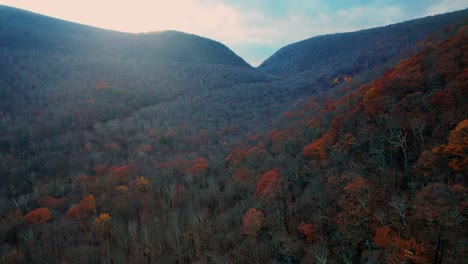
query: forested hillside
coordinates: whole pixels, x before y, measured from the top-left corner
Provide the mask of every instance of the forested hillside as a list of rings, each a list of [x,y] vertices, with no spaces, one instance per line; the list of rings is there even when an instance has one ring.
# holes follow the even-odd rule
[[[168,32],[141,35],[107,31],[58,20],[6,7],[0,7],[0,263],[461,263],[468,258],[467,216],[468,124],[468,30],[464,11],[351,34],[354,41],[369,40],[362,34],[391,35],[405,27],[411,33],[410,40],[387,39],[382,51],[389,56],[381,61],[375,53],[367,54],[365,66],[352,60],[360,70],[341,72],[328,56],[316,58],[326,68],[317,73],[276,78],[252,68],[221,43],[184,33]],[[327,40],[328,46],[341,45],[332,38]],[[294,62],[292,69],[302,67],[300,62]],[[379,45],[370,41],[369,51]],[[396,50],[387,51],[392,42]]]
[[[424,40],[434,33],[440,30],[447,30],[446,26],[457,22],[468,16],[468,9],[447,14],[433,16],[381,27],[354,32],[333,34],[315,37],[285,46],[265,61],[258,67],[262,72],[283,77],[295,76],[299,74],[320,78],[332,79],[343,76],[354,76],[396,59],[402,59],[402,55],[407,56],[412,54],[417,48],[416,44]]]

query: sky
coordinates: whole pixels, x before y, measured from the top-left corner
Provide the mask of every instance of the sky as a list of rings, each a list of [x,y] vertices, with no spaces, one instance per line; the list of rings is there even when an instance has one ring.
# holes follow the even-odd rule
[[[416,18],[468,8],[468,0],[130,0],[0,0],[0,4],[11,6],[66,20],[108,29],[135,33],[168,30],[175,30],[207,37],[223,43],[253,66],[257,66],[280,48],[288,44],[319,35],[342,32],[347,32],[387,25]]]

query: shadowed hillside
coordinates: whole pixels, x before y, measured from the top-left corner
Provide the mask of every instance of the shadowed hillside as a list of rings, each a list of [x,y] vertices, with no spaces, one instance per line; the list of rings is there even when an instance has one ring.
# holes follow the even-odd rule
[[[315,37],[285,46],[261,64],[258,69],[266,73],[283,77],[290,77],[303,72],[316,77],[327,76],[332,79],[337,76],[354,76],[375,66],[384,64],[393,59],[407,49],[414,48],[415,44],[423,40],[433,33],[468,16],[468,9],[447,14],[428,17],[377,28],[348,33],[342,33]]]

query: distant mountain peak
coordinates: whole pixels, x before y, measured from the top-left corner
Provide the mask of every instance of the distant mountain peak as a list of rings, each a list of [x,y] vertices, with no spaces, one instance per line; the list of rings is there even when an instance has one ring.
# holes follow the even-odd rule
[[[56,52],[89,55],[103,54],[150,61],[155,62],[185,62],[222,64],[241,67],[251,67],[246,62],[226,46],[219,42],[192,34],[172,30],[144,33],[126,33],[102,29],[62,20],[11,7],[0,5],[0,48],[5,48],[11,50],[16,50],[46,52]]]

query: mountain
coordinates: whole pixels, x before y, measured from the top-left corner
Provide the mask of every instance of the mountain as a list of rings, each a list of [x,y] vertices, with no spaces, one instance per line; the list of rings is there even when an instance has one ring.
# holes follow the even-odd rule
[[[247,63],[221,43],[202,37],[175,31],[167,31],[155,33],[137,34],[131,34],[104,30],[61,20],[5,6],[0,6],[0,36],[0,48],[8,53],[20,51],[65,54],[73,54],[81,56],[97,56],[101,57],[110,56],[125,60],[129,58],[154,62],[185,62],[210,63],[245,67],[249,67]]]
[[[0,263],[449,263],[461,263],[466,258],[467,174],[468,38],[466,19],[440,30],[436,25],[426,39],[402,50],[382,50],[396,55],[381,63],[375,57],[373,66],[363,67],[354,75],[339,76],[334,69],[324,67],[323,72],[306,71],[284,78],[272,77],[249,66],[220,43],[175,31],[150,34],[129,34],[99,29],[50,18],[2,6],[0,33],[0,232]],[[342,44],[329,42],[330,47]]]
[[[464,18],[468,17],[468,9],[460,11],[418,19],[382,27],[347,33],[341,33],[314,37],[283,47],[261,64],[258,69],[265,73],[282,77],[291,77],[302,73],[319,77],[328,76],[333,79],[338,76],[354,76],[367,71],[375,66],[382,65],[392,60],[403,52],[415,47],[418,42],[423,40],[433,33],[459,21]]]

